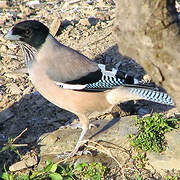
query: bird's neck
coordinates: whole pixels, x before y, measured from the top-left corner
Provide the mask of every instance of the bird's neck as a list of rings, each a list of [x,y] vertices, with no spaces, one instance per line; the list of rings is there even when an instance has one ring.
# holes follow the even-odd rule
[[[36,60],[36,56],[43,47],[44,49],[44,46],[48,46],[47,49],[49,48],[53,48],[53,46],[55,46],[57,44],[57,40],[50,34],[47,35],[49,36],[47,36],[45,41],[40,47],[36,48],[30,45],[25,42],[21,41],[17,42],[18,44],[21,48],[21,49],[24,54],[26,65],[28,68],[29,69]],[[52,46],[52,47],[48,47],[51,46]],[[52,43],[49,43],[50,42]]]
[[[26,65],[28,69],[33,65],[31,64],[35,61],[35,57],[38,52],[39,51],[35,48],[24,42],[19,42],[18,45],[20,46],[25,58]]]

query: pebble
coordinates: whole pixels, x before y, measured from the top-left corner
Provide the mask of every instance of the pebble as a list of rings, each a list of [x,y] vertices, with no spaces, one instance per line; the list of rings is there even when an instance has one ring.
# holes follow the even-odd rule
[[[32,8],[36,8],[41,6],[41,4],[39,0],[32,0],[34,1],[30,1],[26,3],[26,5]]]
[[[9,88],[11,93],[14,94],[20,94],[22,92],[20,88],[14,83],[12,83]]]
[[[94,1],[92,0],[87,0],[86,3],[90,5],[93,5],[94,3]]]
[[[8,8],[9,6],[9,1],[0,1],[0,8]]]
[[[6,53],[8,49],[9,48],[5,45],[2,45],[0,49],[1,52]]]
[[[65,27],[71,25],[72,25],[71,21],[70,21],[66,19],[61,22],[61,27]]]
[[[89,26],[90,24],[88,20],[89,19],[80,19],[79,23],[84,26]]]
[[[37,164],[38,162],[38,157],[36,155],[32,156],[32,155],[27,158],[20,161],[16,163],[15,163],[9,167],[9,170],[13,172],[16,171],[28,168],[29,167],[31,167]]]
[[[82,0],[71,0],[69,3],[68,1],[69,5],[77,3],[78,3]]]
[[[5,16],[1,16],[0,22],[0,26],[5,24],[6,20],[6,17]]]
[[[58,31],[61,24],[60,16],[59,18],[58,16],[54,18],[53,21],[50,26],[50,32],[54,37],[56,35]]]
[[[33,11],[30,7],[25,7],[27,6],[20,5],[19,8],[20,6],[21,13],[18,13],[18,17],[19,16],[22,18],[31,14]]]
[[[8,79],[9,78],[15,79],[19,78],[19,73],[11,72],[6,72],[5,75]]]
[[[94,26],[98,23],[99,20],[97,18],[93,17],[89,17],[88,20],[91,25]]]
[[[147,74],[143,76],[143,79],[145,83],[147,83],[151,82],[152,79],[150,75]]]

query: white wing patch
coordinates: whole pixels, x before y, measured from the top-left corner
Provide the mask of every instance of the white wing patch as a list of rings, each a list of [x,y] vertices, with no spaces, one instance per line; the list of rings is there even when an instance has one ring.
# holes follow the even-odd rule
[[[113,68],[112,67],[112,71],[108,71],[105,69],[105,65],[103,64],[98,64],[99,68],[100,68],[103,75],[104,76],[115,77],[116,73],[117,73],[117,69]]]
[[[65,89],[78,90],[84,89],[86,86],[87,85],[77,85],[69,84],[58,82],[55,81],[55,84],[60,87]]]

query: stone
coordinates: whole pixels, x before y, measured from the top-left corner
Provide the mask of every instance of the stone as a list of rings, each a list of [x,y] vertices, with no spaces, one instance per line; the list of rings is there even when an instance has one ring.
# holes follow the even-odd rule
[[[61,23],[60,17],[59,16],[55,16],[57,17],[54,17],[53,21],[50,26],[50,32],[54,37],[56,35],[60,27]]]
[[[90,24],[88,20],[89,19],[80,19],[79,23],[84,26],[90,26]]]
[[[98,23],[99,20],[97,18],[93,17],[89,17],[88,20],[91,25],[94,26]]]
[[[94,141],[96,141],[100,140],[112,143],[118,145],[124,145],[124,144],[127,140],[127,135],[132,133],[136,133],[138,128],[134,125],[135,123],[134,119],[131,117],[124,117],[120,118],[116,118],[111,120],[107,119],[99,120],[95,121],[94,124],[99,126],[98,128],[92,127],[88,132],[85,137],[85,139],[90,138]],[[76,144],[81,132],[81,129],[75,129],[68,128],[64,129],[60,129],[55,131],[51,133],[48,133],[43,135],[39,138],[40,152],[41,155],[53,154],[55,155],[63,153],[68,151],[72,151]]]
[[[5,45],[2,45],[0,49],[1,52],[6,53],[8,49],[9,48]]]
[[[2,16],[0,20],[0,26],[4,25],[6,21],[7,20],[5,16]]]
[[[12,83],[9,88],[9,89],[12,95],[13,94],[20,94],[22,92],[20,88],[14,83]]]
[[[146,74],[143,76],[143,81],[146,83],[150,83],[152,79],[150,75]]]
[[[94,4],[94,0],[88,0],[85,2],[89,5],[93,5]]]
[[[9,6],[9,1],[8,0],[6,1],[0,1],[0,8],[8,8]]]
[[[23,160],[20,161],[15,163],[9,167],[9,170],[12,172],[17,171],[28,168],[29,167],[31,167],[37,164],[38,163],[38,159],[37,155],[33,154],[30,154],[30,153],[26,155]]]
[[[72,4],[78,3],[81,1],[79,0],[72,0],[68,2],[70,6]]]
[[[175,130],[170,132],[165,135],[167,141],[168,147],[166,151],[161,153],[148,152],[147,155],[148,160],[149,158],[149,163],[156,169],[160,170],[164,169],[165,170],[171,170],[176,169],[176,170],[180,169],[180,140],[179,142],[180,136],[180,130]]]
[[[22,17],[22,18],[31,14],[33,11],[30,7],[27,7],[23,5],[20,5],[19,8],[21,9],[21,13],[18,14],[18,16]]]
[[[30,1],[26,3],[26,5],[32,8],[36,8],[41,6],[41,4],[39,0],[32,0],[34,1]]]

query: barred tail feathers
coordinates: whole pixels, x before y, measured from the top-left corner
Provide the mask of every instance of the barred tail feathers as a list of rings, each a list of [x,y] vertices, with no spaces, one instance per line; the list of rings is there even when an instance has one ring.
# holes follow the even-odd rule
[[[137,95],[143,98],[144,99],[154,102],[155,102],[168,105],[174,105],[173,101],[169,95],[167,93],[153,90],[152,89],[136,88],[129,88],[129,91],[133,94]]]
[[[107,96],[106,97],[109,103],[114,105],[117,104],[127,101],[132,100],[137,100],[144,99],[150,101],[159,103],[169,105],[174,105],[173,101],[172,100],[168,94],[163,92],[157,91],[149,88],[139,87],[128,86],[130,87],[122,86],[121,86],[119,87],[107,92]]]

